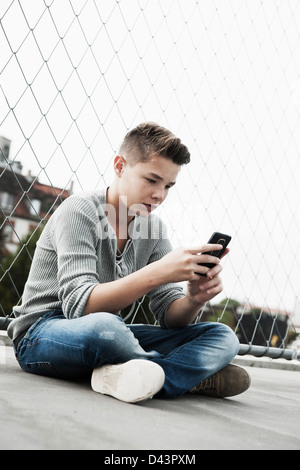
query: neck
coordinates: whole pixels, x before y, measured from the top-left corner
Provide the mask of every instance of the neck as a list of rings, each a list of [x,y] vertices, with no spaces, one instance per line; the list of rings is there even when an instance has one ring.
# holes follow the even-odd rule
[[[129,223],[133,220],[134,216],[129,216],[125,196],[120,195],[114,183],[107,189],[106,197],[107,209],[107,217],[110,224],[114,229],[118,238],[127,239],[128,237],[128,227]]]

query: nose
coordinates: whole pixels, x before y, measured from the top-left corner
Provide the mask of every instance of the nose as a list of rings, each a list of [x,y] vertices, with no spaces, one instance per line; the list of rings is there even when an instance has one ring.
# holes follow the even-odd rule
[[[153,192],[151,198],[157,203],[162,203],[164,200],[166,196],[166,192],[165,192],[164,188],[158,188],[157,186]]]

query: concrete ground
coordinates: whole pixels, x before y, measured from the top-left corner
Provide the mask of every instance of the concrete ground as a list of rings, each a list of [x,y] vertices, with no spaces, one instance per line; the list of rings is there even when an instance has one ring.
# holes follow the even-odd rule
[[[300,449],[300,375],[299,362],[284,368],[279,363],[274,367],[265,367],[277,361],[265,360],[261,362],[237,356],[236,361],[245,365],[252,378],[252,384],[249,390],[243,394],[229,399],[217,399],[201,396],[185,396],[176,400],[163,400],[153,399],[140,404],[126,404],[110,397],[97,394],[92,391],[88,382],[71,382],[23,373],[14,357],[12,348],[8,346],[1,346],[0,365],[0,413],[1,419],[0,450],[19,449],[106,450],[109,456],[115,450],[187,450],[232,449],[236,450],[273,449]]]

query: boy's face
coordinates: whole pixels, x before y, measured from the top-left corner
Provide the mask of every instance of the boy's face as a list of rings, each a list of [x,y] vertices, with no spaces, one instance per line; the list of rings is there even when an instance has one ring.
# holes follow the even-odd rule
[[[145,162],[138,162],[131,166],[126,160],[126,157],[120,156],[116,157],[115,162],[115,171],[118,177],[118,186],[119,196],[126,196],[126,204],[133,212],[138,213],[143,216],[147,216],[150,212],[159,206],[167,197],[169,189],[176,183],[176,179],[180,170],[180,166],[176,164],[170,159],[155,155]]]

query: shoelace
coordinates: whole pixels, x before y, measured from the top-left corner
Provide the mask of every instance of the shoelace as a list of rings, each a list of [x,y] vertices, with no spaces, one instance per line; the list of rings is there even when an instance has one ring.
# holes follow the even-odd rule
[[[214,380],[214,376],[210,376],[212,377],[209,377],[194,387],[191,391],[191,393],[196,393],[201,391],[216,390],[216,386]]]

